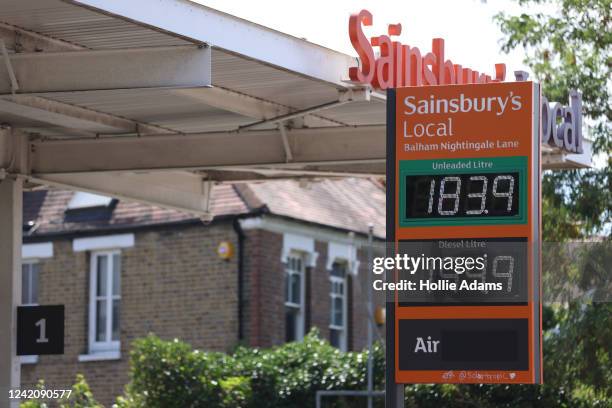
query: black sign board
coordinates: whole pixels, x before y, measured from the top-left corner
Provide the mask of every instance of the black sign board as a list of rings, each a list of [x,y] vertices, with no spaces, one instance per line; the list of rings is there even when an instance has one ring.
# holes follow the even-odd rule
[[[17,310],[17,355],[31,355],[60,354],[64,354],[64,305],[47,305],[43,306],[20,306]]]
[[[403,346],[399,351],[399,369],[404,370],[527,370],[529,365],[528,342],[528,319],[432,319],[430,320],[400,320],[399,325],[399,340]]]

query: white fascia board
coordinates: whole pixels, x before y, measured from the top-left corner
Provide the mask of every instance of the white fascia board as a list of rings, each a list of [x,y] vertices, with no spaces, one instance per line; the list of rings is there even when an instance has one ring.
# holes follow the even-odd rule
[[[133,233],[123,234],[99,236],[95,237],[79,238],[73,240],[73,251],[76,252],[98,250],[112,249],[129,248],[134,246],[135,239]]]
[[[357,65],[356,58],[303,40],[188,0],[158,0],[154,2],[147,0],[113,1],[103,0],[73,0],[67,2],[83,6],[93,10],[165,32],[171,35],[199,43],[205,43],[226,51],[303,76],[329,83],[340,89],[347,89],[347,84],[342,80],[347,78],[349,67]]]
[[[43,242],[45,243],[40,243],[22,244],[22,259],[36,259],[53,258],[53,242]]]
[[[333,242],[341,244],[353,245],[357,248],[365,247],[369,244],[366,237],[360,236],[348,231],[344,232],[322,226],[314,225],[271,216],[261,216],[259,217],[246,218],[240,220],[241,227],[245,230],[254,230],[259,229],[280,234],[291,233],[304,236],[311,237],[317,241],[324,242]],[[379,252],[384,253],[384,247],[381,246]]]

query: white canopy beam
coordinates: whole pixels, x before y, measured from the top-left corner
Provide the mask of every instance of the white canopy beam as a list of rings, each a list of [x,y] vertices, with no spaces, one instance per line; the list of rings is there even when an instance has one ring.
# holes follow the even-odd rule
[[[207,167],[286,164],[286,154],[278,130],[233,133],[217,133],[191,134],[179,136],[117,137],[90,139],[41,140],[32,142],[31,149],[32,174],[39,174],[166,169],[196,169]],[[288,142],[292,152],[292,164],[315,164],[332,162],[385,160],[385,126],[364,126],[308,129],[288,129],[286,133]]]
[[[173,171],[171,172],[158,172],[146,174],[127,173],[113,174],[96,173],[92,174],[76,174],[48,175],[31,178],[34,182],[110,196],[122,199],[137,201],[144,203],[188,212],[206,219],[210,219],[211,182],[200,175],[187,172]]]
[[[301,75],[332,84],[341,89],[347,88],[347,84],[341,81],[348,75],[348,68],[357,64],[356,59],[341,53],[271,29],[199,4],[188,0],[158,0],[154,2],[147,0],[113,1],[103,0],[72,0],[67,2],[86,7],[90,9],[153,28],[171,35],[198,43],[207,43],[215,47]]]
[[[105,113],[32,95],[16,95],[14,96],[7,96],[0,100],[0,112],[31,119],[69,129],[74,129],[88,132],[105,134],[120,133],[149,134],[160,134],[177,133],[171,129],[119,117]]]
[[[197,103],[203,103],[206,105],[252,118],[261,119],[265,119],[289,112],[289,108],[282,105],[220,87],[215,86],[210,88],[182,89],[173,90],[171,93],[182,96],[187,97]]]
[[[366,88],[357,88],[339,92],[338,99],[333,101],[328,102],[293,112],[286,113],[272,118],[266,119],[246,125],[240,126],[239,129],[243,130],[255,128],[272,123],[282,123],[290,120],[319,112],[328,109],[340,106],[353,101],[370,101],[370,90]],[[344,123],[337,121],[332,121],[336,124],[347,126]]]
[[[184,169],[195,170],[203,169],[246,168],[250,167],[358,173],[384,174],[384,163],[386,159],[386,126],[333,127],[310,129],[286,129],[286,142],[291,151],[292,159],[288,164],[285,146],[278,130],[210,133],[178,135],[152,135],[145,138],[130,136],[87,139],[36,140],[30,142],[29,159],[31,174],[36,176],[65,173],[114,172]],[[558,163],[545,161],[545,168],[558,168]],[[581,167],[577,162],[570,167]]]
[[[211,52],[209,48],[201,48],[197,46],[176,46],[168,47],[90,51],[51,52],[10,54],[10,61],[19,85],[19,93],[36,93],[145,88],[211,86]],[[0,68],[0,94],[11,94],[11,85],[6,67],[2,64]]]
[[[198,88],[176,89],[171,93],[192,99],[195,103],[202,103],[220,109],[263,121],[279,116],[289,114],[295,111],[290,107],[277,103],[230,90],[222,87],[215,86],[211,88]],[[318,115],[308,115],[305,123],[308,127],[331,126],[338,125],[337,121],[330,120]]]
[[[39,52],[41,51],[50,52],[76,50],[83,50],[87,48],[62,40],[53,38],[31,31],[2,22],[0,22],[0,39],[4,40],[7,47],[14,52]]]

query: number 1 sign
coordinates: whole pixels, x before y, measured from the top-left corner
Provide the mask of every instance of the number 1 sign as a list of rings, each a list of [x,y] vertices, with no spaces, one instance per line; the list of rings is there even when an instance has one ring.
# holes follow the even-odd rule
[[[64,350],[64,305],[45,305],[43,306],[19,306],[17,312],[17,355],[63,354]]]
[[[387,302],[387,316],[393,316],[394,324],[388,324],[387,338],[392,379],[399,383],[541,383],[541,328],[539,264],[540,202],[539,86],[530,82],[501,83],[397,88],[388,91],[387,186],[387,233],[396,253],[427,259],[479,259],[482,267],[450,271],[432,267],[408,275],[396,270],[390,279],[414,281],[413,290],[397,292]],[[432,128],[441,123],[450,123],[445,132],[421,134],[410,130],[418,128]]]

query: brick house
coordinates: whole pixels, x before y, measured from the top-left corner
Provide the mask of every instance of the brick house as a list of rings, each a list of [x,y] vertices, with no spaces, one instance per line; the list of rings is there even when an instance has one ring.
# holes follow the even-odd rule
[[[206,223],[186,213],[84,193],[56,190],[27,191],[24,197],[23,304],[65,304],[65,355],[22,357],[22,388],[31,387],[42,377],[50,388],[64,388],[73,383],[76,373],[84,373],[97,399],[109,407],[128,380],[128,356],[132,340],[153,333],[165,339],[179,338],[202,350],[229,351],[239,343],[262,348],[300,339],[314,326],[333,344],[343,350],[359,350],[366,345],[366,323],[365,280],[367,276],[367,227],[372,222],[376,239],[384,240],[385,200],[383,187],[372,179],[337,179],[317,182],[279,181],[215,186],[212,208],[214,219]]]

